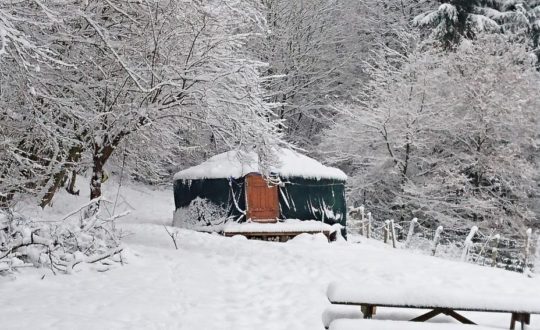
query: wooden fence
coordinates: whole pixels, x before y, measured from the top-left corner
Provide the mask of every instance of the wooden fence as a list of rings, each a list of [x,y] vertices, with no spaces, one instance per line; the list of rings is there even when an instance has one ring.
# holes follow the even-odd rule
[[[416,218],[406,221],[397,222],[391,219],[380,220],[375,218],[361,206],[359,208],[350,208],[348,222],[348,233],[353,240],[355,235],[359,235],[368,238],[379,240],[396,248],[400,248],[420,250],[435,256],[439,256],[487,266],[502,268],[513,271],[521,272],[530,275],[535,269],[535,262],[540,250],[540,232],[535,233],[529,228],[522,235],[506,236],[493,230],[487,233],[475,226],[468,229],[443,228],[441,225],[435,228],[425,226]],[[536,268],[540,268],[539,263]]]

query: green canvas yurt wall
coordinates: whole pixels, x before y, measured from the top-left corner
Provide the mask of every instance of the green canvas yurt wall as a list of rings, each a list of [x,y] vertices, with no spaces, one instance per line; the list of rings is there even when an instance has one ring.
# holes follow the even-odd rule
[[[322,179],[318,180],[294,177],[281,179],[284,183],[279,189],[279,199],[281,215],[286,219],[318,220],[332,225],[338,223],[345,227],[347,210],[345,200],[345,183],[341,181],[329,179]]]
[[[345,227],[347,212],[345,198],[345,188],[346,176],[340,170],[327,167],[308,157],[289,150],[282,151],[281,167],[276,167],[273,172],[275,176],[272,181],[278,180],[279,194],[280,219],[318,220],[331,225],[338,223]],[[197,166],[180,172],[175,176],[174,187],[175,206],[177,210],[188,207],[192,201],[198,198],[204,199],[227,210],[228,215],[242,222],[248,220],[240,216],[246,208],[245,176],[250,173],[257,172],[258,166],[243,154],[241,160],[235,151],[211,157],[208,161]],[[175,219],[175,224],[183,219]]]
[[[188,207],[192,201],[199,197],[207,200],[227,210],[227,215],[238,217],[242,214],[238,209],[245,210],[245,200],[244,179],[221,178],[217,179],[213,178],[211,179],[183,179],[175,180],[174,185],[174,196],[176,209]],[[236,198],[237,208],[232,198]]]
[[[284,178],[279,189],[280,216],[284,219],[319,220],[329,224],[339,223],[345,227],[346,221],[345,186],[343,181],[324,179],[319,180],[300,178]],[[186,207],[197,197],[205,199],[226,209],[230,216],[238,217],[242,214],[239,210],[245,210],[245,183],[244,178],[236,179],[183,179],[174,181],[174,195],[176,209]]]

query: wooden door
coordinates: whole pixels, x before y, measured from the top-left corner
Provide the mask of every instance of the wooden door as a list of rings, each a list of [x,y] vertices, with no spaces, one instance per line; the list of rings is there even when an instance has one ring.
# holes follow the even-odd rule
[[[273,185],[269,185],[267,181],[259,174],[250,174],[246,176],[246,194],[247,214],[247,218],[255,222],[276,222],[279,215],[278,187]]]

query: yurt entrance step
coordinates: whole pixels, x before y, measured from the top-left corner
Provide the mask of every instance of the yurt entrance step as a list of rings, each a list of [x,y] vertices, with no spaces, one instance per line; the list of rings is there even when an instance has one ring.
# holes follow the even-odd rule
[[[236,235],[240,235],[244,236],[249,239],[269,241],[286,242],[291,239],[299,235],[304,233],[311,234],[317,234],[321,233],[325,235],[329,242],[336,240],[336,232],[334,231],[324,230],[326,231],[314,231],[292,232],[244,232],[224,231],[223,235],[227,237],[231,237]]]
[[[240,235],[253,239],[284,242],[299,235],[304,233],[311,234],[324,234],[330,242],[336,240],[337,228],[319,221],[313,220],[309,220],[303,221],[295,219],[288,219],[278,222],[280,223],[257,223],[253,222],[243,223],[230,223],[225,225],[222,231],[222,235],[229,237]]]

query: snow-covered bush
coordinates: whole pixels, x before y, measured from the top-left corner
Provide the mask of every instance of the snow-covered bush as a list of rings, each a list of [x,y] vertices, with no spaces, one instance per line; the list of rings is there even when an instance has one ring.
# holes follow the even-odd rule
[[[174,215],[173,226],[181,227],[191,229],[205,227],[212,227],[222,225],[232,219],[227,216],[227,210],[219,205],[215,204],[203,198],[198,197],[192,201],[189,206],[177,209]]]
[[[13,272],[22,267],[48,267],[54,273],[71,273],[76,265],[83,263],[100,263],[98,270],[106,270],[115,262],[122,262],[120,239],[114,227],[114,220],[120,216],[106,217],[99,212],[87,217],[85,210],[89,205],[85,206],[57,221],[41,221],[37,219],[31,219],[10,210],[0,210],[0,275]]]

